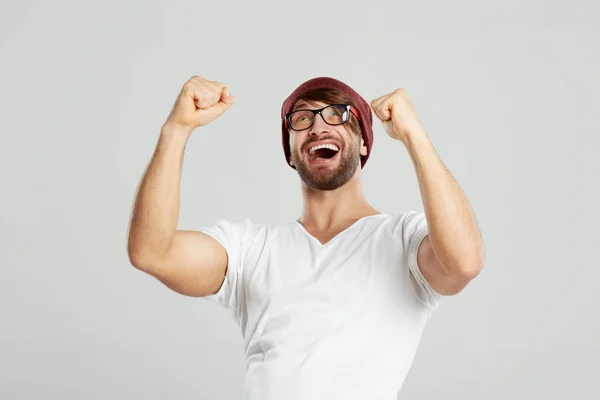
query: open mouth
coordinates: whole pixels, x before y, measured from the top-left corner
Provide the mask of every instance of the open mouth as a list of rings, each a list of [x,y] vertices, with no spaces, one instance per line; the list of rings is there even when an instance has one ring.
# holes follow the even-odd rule
[[[324,162],[332,160],[336,157],[339,152],[339,147],[334,144],[322,144],[316,145],[311,147],[308,152],[310,160],[316,162]]]

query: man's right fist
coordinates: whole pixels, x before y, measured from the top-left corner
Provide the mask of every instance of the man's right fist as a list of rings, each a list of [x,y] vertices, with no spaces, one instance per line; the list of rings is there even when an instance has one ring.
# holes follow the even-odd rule
[[[229,94],[228,90],[222,83],[218,82],[210,81],[198,76],[193,76],[184,85],[179,95],[167,120],[167,124],[173,125],[182,129],[191,131],[196,128],[207,124],[221,115],[234,103],[234,97]]]

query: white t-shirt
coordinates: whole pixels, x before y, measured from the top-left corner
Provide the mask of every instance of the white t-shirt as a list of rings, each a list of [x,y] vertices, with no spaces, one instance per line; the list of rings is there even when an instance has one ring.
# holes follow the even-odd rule
[[[325,244],[321,244],[296,221],[278,224],[257,224],[250,221],[236,223],[220,220],[213,226],[201,229],[221,243],[228,253],[229,263],[225,279],[217,294],[204,297],[229,309],[241,329],[246,357],[246,370],[242,400],[396,400],[415,355],[424,326],[441,299],[426,282],[417,265],[417,250],[427,231],[425,214],[412,211],[398,214],[381,214],[362,218]]]

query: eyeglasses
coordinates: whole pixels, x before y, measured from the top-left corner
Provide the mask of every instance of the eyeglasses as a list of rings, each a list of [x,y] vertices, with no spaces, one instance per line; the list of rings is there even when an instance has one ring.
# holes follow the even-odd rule
[[[351,112],[358,118],[358,114],[350,105],[338,104],[334,104],[315,110],[303,109],[294,111],[287,114],[286,117],[288,125],[292,130],[299,131],[307,129],[311,127],[317,114],[319,114],[328,125],[340,125],[348,121],[349,117],[349,112]]]

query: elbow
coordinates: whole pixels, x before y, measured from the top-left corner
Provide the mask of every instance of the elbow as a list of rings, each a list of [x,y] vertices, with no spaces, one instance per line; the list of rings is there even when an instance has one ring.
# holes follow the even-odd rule
[[[146,264],[146,258],[145,254],[147,253],[144,249],[143,244],[138,235],[136,235],[136,231],[130,227],[127,237],[126,247],[126,251],[129,262],[134,268],[138,269],[142,269],[142,266]]]
[[[147,264],[144,259],[139,253],[130,251],[128,250],[127,254],[128,256],[129,263],[135,268],[139,270],[145,270],[144,266]]]
[[[477,255],[470,257],[466,257],[456,263],[455,268],[453,268],[454,275],[457,280],[462,281],[470,281],[476,278],[481,272],[483,268],[484,263],[484,259],[483,255]]]
[[[149,273],[154,269],[157,263],[158,258],[156,254],[146,247],[140,245],[132,241],[129,241],[127,247],[127,253],[128,259],[131,265],[135,268],[139,270],[144,272]]]
[[[133,231],[129,234],[127,239],[126,250],[129,262],[134,268],[157,278],[163,277],[166,272],[166,265],[171,242],[163,239],[157,240],[156,238]]]
[[[148,257],[145,256],[144,253],[128,245],[127,253],[128,259],[130,264],[135,268],[139,270],[146,270],[148,263]]]
[[[464,280],[469,281],[476,278],[481,272],[485,263],[485,252],[483,244],[484,243],[478,242],[469,249],[463,252],[461,257],[456,261],[456,269],[458,276]]]
[[[469,264],[464,266],[461,268],[459,273],[462,277],[465,280],[469,281],[475,279],[480,273],[483,267],[483,263],[472,263],[474,264]]]

